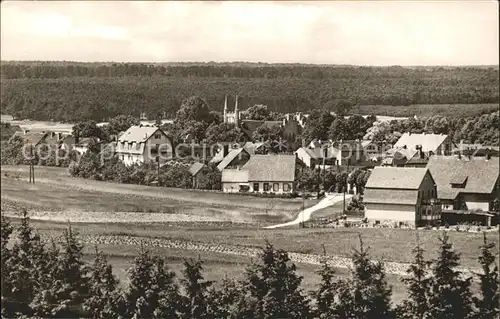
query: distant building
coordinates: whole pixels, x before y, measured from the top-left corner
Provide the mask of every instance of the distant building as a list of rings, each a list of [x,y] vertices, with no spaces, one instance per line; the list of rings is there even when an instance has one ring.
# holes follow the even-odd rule
[[[174,149],[172,139],[166,135],[167,134],[157,127],[133,126],[119,136],[115,146],[115,153],[121,161],[127,165],[154,162],[158,160],[163,161],[171,159],[174,154]]]
[[[435,182],[429,170],[424,168],[375,167],[372,172],[365,186],[363,201],[365,205],[365,216],[369,221],[377,223],[397,222],[401,224],[406,223],[413,226],[425,223],[438,223],[440,219],[440,212],[441,208],[437,200],[437,192]]]
[[[227,100],[227,96],[226,94],[225,99],[223,115],[223,122],[226,123],[232,123],[236,126],[239,127],[240,123],[241,115],[238,108],[238,94],[237,96],[236,94],[234,111],[229,111],[228,108]]]
[[[325,143],[314,140],[306,147],[301,147],[294,152],[297,156],[307,167],[314,168],[319,165],[327,167],[336,166],[372,166],[372,163],[367,163],[369,160],[365,154],[365,150],[367,143],[359,140],[347,141],[341,141],[334,143],[329,142]]]
[[[192,164],[189,170],[193,179],[193,188],[199,188],[200,181],[206,172],[208,168],[205,164],[198,162],[194,162],[196,163]]]
[[[243,148],[239,148],[237,149],[232,149],[223,159],[217,166],[217,168],[221,171],[228,168],[235,168],[243,166],[249,159],[250,158],[250,154]]]
[[[459,158],[455,156],[433,156],[429,161],[427,167],[437,183],[437,196],[443,205],[443,210],[478,210],[489,211],[493,200],[498,196],[500,190],[498,185],[499,181],[499,157],[493,157],[489,159],[483,157],[474,157],[470,159],[465,157]]]
[[[255,155],[250,158],[248,162],[240,168],[232,169],[226,169],[222,171],[222,187],[224,192],[243,192],[266,193],[274,193],[276,194],[291,193],[295,190],[295,180],[296,162],[297,160],[295,155]]]
[[[384,160],[383,165],[401,167],[425,167],[430,157],[434,155],[450,155],[455,146],[448,135],[440,134],[420,134],[404,133],[395,144],[392,149],[387,152],[387,156]]]
[[[491,146],[479,144],[470,144],[461,142],[457,147],[452,150],[452,155],[459,155],[467,157],[485,157],[489,156],[498,157],[500,152],[498,146]]]

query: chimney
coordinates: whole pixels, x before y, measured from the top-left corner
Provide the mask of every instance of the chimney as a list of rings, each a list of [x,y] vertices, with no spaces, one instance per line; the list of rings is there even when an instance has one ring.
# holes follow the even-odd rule
[[[226,157],[228,155],[229,151],[229,146],[230,145],[227,144],[223,145],[223,157]]]

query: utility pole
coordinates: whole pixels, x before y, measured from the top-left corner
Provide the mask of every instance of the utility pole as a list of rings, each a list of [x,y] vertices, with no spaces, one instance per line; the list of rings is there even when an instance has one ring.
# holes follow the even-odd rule
[[[29,163],[30,169],[30,183],[31,183],[35,184],[35,176],[33,159],[33,146],[34,145],[30,144],[30,159]]]
[[[160,163],[159,156],[156,157],[157,165],[157,182],[156,186],[159,187],[159,179]]]

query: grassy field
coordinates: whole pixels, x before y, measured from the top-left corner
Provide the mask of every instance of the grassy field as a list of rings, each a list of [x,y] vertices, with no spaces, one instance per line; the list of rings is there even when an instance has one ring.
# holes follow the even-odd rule
[[[146,212],[201,215],[226,216],[228,220],[235,219],[258,223],[277,223],[292,220],[302,208],[302,199],[294,199],[262,198],[214,192],[123,184],[80,179],[68,176],[67,169],[50,167],[36,167],[36,185],[27,183],[28,173],[28,167],[20,166],[1,166],[2,179],[1,196],[3,201],[10,203],[14,206],[23,206],[29,209],[48,211],[126,212]],[[315,199],[305,201],[306,208],[317,203]]]

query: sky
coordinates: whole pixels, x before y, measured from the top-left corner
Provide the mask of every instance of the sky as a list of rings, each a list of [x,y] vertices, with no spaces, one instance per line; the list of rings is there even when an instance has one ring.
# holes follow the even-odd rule
[[[499,65],[499,11],[497,1],[473,1],[348,1],[296,2],[274,1],[255,2],[247,1],[219,1],[215,2],[195,1],[139,1],[3,1],[1,5],[1,60],[41,60],[143,62],[218,62],[241,61],[256,62],[373,65]]]

